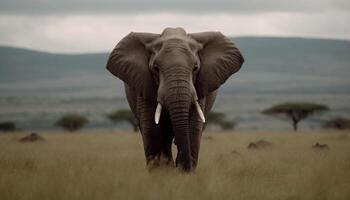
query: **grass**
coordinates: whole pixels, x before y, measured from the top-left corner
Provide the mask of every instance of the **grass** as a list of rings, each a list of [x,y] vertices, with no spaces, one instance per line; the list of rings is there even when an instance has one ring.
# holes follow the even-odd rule
[[[146,169],[141,138],[139,134],[113,133],[106,131],[86,132],[76,133],[39,133],[48,141],[28,144],[17,142],[25,133],[7,134],[0,134],[0,200],[65,199],[69,200],[80,199],[84,200],[95,199],[103,200],[116,199],[224,199],[285,199],[289,200],[306,199],[342,199],[346,200],[350,199],[350,132],[339,132],[267,133],[262,132],[204,133],[200,154],[200,163],[195,173],[188,175],[183,174],[173,169],[160,169],[149,173]],[[261,139],[272,142],[273,146],[269,149],[257,150],[250,150],[246,148],[249,142]],[[329,144],[330,150],[318,151],[310,148],[317,142]]]

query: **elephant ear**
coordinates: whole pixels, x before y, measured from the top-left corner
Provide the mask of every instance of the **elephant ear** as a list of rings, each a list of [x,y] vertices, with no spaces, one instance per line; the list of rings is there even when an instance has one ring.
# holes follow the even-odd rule
[[[198,53],[200,60],[200,70],[196,80],[195,85],[197,93],[199,99],[203,98],[209,93],[219,88],[229,77],[240,69],[244,61],[243,57],[239,50],[231,40],[219,32],[204,32],[200,33],[194,33],[188,35],[204,46]]]
[[[149,60],[151,53],[146,49],[147,44],[151,42],[156,38],[160,36],[159,34],[145,33],[135,33],[131,32],[126,36],[119,42],[111,53],[108,60],[106,68],[114,75],[119,78],[136,91],[137,95],[139,95],[147,99],[152,100],[156,100],[156,86],[149,69]]]

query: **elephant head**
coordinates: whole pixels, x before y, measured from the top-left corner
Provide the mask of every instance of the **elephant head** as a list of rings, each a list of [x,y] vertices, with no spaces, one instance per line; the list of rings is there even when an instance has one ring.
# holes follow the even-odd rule
[[[125,82],[128,86],[133,88],[137,95],[148,101],[158,105],[155,114],[155,123],[158,123],[162,108],[166,110],[170,116],[176,142],[179,150],[178,155],[182,160],[181,164],[184,170],[191,170],[190,161],[189,120],[189,110],[193,106],[197,109],[200,120],[205,123],[205,117],[197,101],[216,89],[228,79],[231,75],[239,70],[244,60],[238,48],[233,44],[231,40],[219,32],[207,32],[188,34],[181,28],[166,28],[161,34],[145,33],[130,33],[120,41],[111,54],[107,64],[107,69],[113,74]]]

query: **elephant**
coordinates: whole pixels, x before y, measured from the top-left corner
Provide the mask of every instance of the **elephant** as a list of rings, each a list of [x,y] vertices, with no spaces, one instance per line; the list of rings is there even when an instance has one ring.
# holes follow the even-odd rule
[[[152,169],[162,166],[175,167],[185,172],[192,172],[197,168],[201,137],[206,117],[213,105],[219,88],[229,77],[240,69],[244,61],[243,57],[240,51],[232,41],[220,32],[210,32],[188,33],[182,28],[165,28],[161,34],[140,32],[132,32],[125,36],[116,46],[110,54],[106,66],[107,70],[124,82],[124,87],[128,103],[139,124],[143,142],[147,168]],[[172,145],[173,141],[177,148],[177,155],[174,163],[172,152]]]

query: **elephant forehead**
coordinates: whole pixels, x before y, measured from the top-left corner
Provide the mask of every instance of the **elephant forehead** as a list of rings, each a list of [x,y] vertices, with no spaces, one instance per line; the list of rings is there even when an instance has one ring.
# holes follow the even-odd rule
[[[170,36],[162,36],[158,38],[152,42],[152,45],[157,45],[161,44],[163,45],[168,43],[168,44],[172,43],[173,44],[181,44],[186,45],[194,43],[198,43],[193,39],[191,38],[186,35],[172,35]]]
[[[186,31],[182,28],[181,27],[173,28],[167,27],[169,28],[165,28],[162,33],[163,36],[172,35],[186,35]]]
[[[176,48],[171,48],[171,49],[164,51],[160,53],[156,61],[164,67],[169,66],[167,67],[174,66],[181,66],[186,67],[192,65],[195,61],[194,57],[192,55],[188,49]]]
[[[190,46],[188,42],[182,39],[178,38],[169,38],[171,39],[166,39],[159,41],[156,42],[152,44],[157,53],[156,54],[162,57],[162,56],[169,55],[177,54],[181,53],[190,54],[191,52]]]
[[[163,46],[165,49],[170,48],[170,49],[173,48],[180,48],[189,49],[189,47],[188,42],[180,39],[169,39],[164,41]]]

